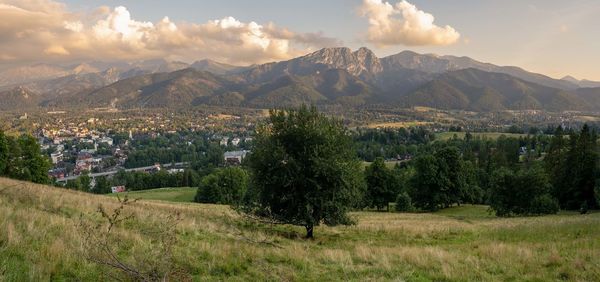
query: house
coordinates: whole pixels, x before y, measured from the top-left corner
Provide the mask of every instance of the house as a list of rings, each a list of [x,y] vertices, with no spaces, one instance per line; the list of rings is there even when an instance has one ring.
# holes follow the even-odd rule
[[[91,171],[92,168],[93,158],[91,154],[85,152],[81,152],[78,156],[76,160],[76,163],[74,171],[77,175],[78,174],[84,171]]]
[[[111,187],[111,189],[112,193],[116,193],[125,192],[126,190],[125,186],[115,186]]]
[[[113,146],[113,139],[109,137],[103,137],[99,139],[98,142],[98,143],[102,144],[100,143],[105,143],[110,146]]]
[[[65,177],[66,175],[66,169],[64,168],[59,168],[51,170],[48,173],[49,176],[56,179],[61,179]]]
[[[250,151],[244,150],[240,151],[229,151],[224,153],[224,159],[226,164],[229,165],[239,165]]]
[[[227,137],[223,137],[220,142],[220,145],[223,146],[227,146],[229,141],[229,138]]]
[[[233,138],[231,142],[233,146],[238,146],[241,141],[241,139],[236,137],[237,138]]]
[[[56,153],[52,153],[50,156],[53,164],[56,164],[63,161],[63,154],[60,152],[54,152]]]

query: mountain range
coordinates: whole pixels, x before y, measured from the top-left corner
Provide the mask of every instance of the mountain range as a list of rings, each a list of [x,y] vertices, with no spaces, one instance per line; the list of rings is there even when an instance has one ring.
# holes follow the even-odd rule
[[[288,107],[303,104],[336,104],[353,107],[377,104],[403,107],[424,106],[446,109],[489,111],[540,109],[551,111],[577,110],[600,111],[600,82],[575,79],[571,77],[556,79],[512,66],[499,66],[474,60],[468,57],[442,56],[406,51],[379,59],[371,50],[364,47],[354,51],[346,47],[323,49],[291,60],[248,66],[235,66],[208,60],[197,61],[191,64],[161,60],[134,62],[92,62],[66,66],[41,64],[4,70],[0,74],[0,110],[8,110],[47,107],[61,108],[76,107],[154,108],[163,107],[186,107],[205,104],[214,105],[256,107]]]

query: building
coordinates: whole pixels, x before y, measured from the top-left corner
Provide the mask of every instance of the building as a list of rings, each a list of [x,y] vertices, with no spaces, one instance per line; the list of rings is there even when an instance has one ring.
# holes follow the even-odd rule
[[[224,153],[224,159],[226,164],[229,165],[239,165],[250,151],[244,150],[240,151],[229,151]]]
[[[115,186],[111,187],[111,189],[112,193],[116,193],[125,192],[126,190],[125,186]]]
[[[66,169],[64,168],[59,168],[51,170],[48,173],[49,176],[56,179],[61,179],[65,177],[66,177]]]
[[[98,140],[98,143],[105,143],[110,146],[113,146],[113,139],[109,137],[103,137]]]
[[[63,161],[63,154],[60,152],[55,152],[57,153],[52,153],[50,156],[53,164],[56,164]]]
[[[238,146],[241,141],[241,139],[236,137],[237,138],[233,138],[231,142],[232,145],[234,146]]]
[[[75,174],[79,174],[84,171],[91,171],[92,167],[93,159],[92,155],[88,153],[83,152],[78,155],[74,171]]]
[[[227,146],[229,141],[229,138],[227,137],[225,137],[221,139],[220,144],[222,146]]]

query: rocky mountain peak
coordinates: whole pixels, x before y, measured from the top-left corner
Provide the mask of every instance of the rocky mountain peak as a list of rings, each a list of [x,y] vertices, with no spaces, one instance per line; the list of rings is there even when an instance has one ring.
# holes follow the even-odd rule
[[[337,48],[325,48],[300,58],[300,60],[311,63],[324,64],[337,69],[344,69],[356,76],[361,76],[377,74],[383,70],[383,68],[379,59],[372,51],[364,47],[352,52],[351,48],[343,47]]]

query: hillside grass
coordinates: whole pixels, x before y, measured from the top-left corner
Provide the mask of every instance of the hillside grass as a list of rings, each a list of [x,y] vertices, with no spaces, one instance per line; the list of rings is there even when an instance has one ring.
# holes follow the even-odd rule
[[[176,188],[163,188],[146,190],[126,192],[121,193],[109,194],[109,196],[114,197],[123,197],[126,195],[130,198],[134,199],[151,200],[156,200],[172,202],[193,202],[198,188],[188,187],[178,187]]]
[[[478,137],[490,139],[494,140],[499,138],[501,136],[516,138],[525,137],[528,135],[526,134],[507,133],[499,132],[474,132],[470,134],[474,137]],[[448,140],[454,138],[455,134],[459,139],[463,139],[467,132],[442,132],[440,133],[436,133],[436,140]]]
[[[433,214],[427,213],[410,214],[377,212],[358,212],[351,214],[358,222],[355,226],[316,227],[314,240],[302,239],[304,228],[282,225],[268,225],[244,219],[226,206],[176,203],[143,200],[127,207],[125,211],[136,216],[115,228],[121,239],[129,247],[118,252],[125,259],[143,257],[152,244],[144,228],[161,224],[164,215],[179,212],[182,219],[175,229],[178,240],[174,254],[177,269],[197,281],[476,281],[600,281],[600,213],[581,215],[569,213],[543,217],[497,218],[490,215],[485,206],[466,206],[456,207]],[[0,281],[89,281],[108,280],[105,269],[82,258],[81,253],[87,249],[78,226],[79,221],[96,222],[100,219],[96,212],[98,207],[115,208],[118,203],[114,197],[94,195],[0,178]]]

